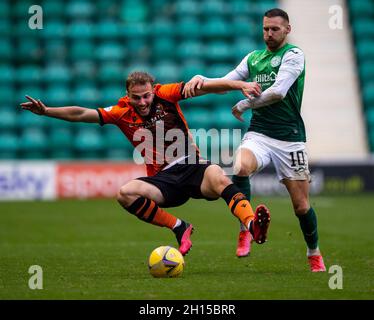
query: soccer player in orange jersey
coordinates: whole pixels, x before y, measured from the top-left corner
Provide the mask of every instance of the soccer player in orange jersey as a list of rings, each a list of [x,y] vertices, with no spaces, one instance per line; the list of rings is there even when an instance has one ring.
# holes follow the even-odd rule
[[[182,94],[184,83],[158,84],[154,85],[154,79],[150,74],[143,72],[133,72],[128,77],[126,82],[127,96],[120,98],[116,105],[105,108],[92,109],[75,106],[63,107],[48,107],[39,100],[26,96],[29,101],[21,104],[22,108],[37,114],[61,119],[73,122],[85,122],[116,125],[136,148],[142,148],[141,153],[144,158],[148,175],[131,181],[121,187],[117,196],[118,201],[123,208],[143,221],[159,226],[171,229],[174,233],[178,242],[180,251],[184,256],[192,247],[191,237],[193,226],[169,213],[164,208],[181,206],[190,198],[213,200],[223,197],[234,216],[240,220],[252,234],[257,243],[265,242],[270,219],[269,211],[261,204],[254,213],[248,200],[224,173],[221,167],[201,158],[199,151],[194,143],[187,124],[178,102],[184,98]],[[227,80],[208,81],[195,95],[232,90],[247,90],[256,95],[260,95],[260,87],[255,83]],[[169,133],[174,139],[166,139]]]

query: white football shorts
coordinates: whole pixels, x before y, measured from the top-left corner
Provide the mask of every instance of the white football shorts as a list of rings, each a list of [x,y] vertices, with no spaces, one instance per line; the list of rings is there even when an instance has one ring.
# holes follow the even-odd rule
[[[279,180],[287,179],[292,180],[304,180],[311,181],[311,177],[308,165],[308,161],[305,143],[303,142],[291,142],[274,139],[259,133],[250,131],[245,134],[238,148],[238,150],[243,148],[248,149],[253,152],[257,160],[257,169],[254,174],[260,171],[272,162],[275,168]]]

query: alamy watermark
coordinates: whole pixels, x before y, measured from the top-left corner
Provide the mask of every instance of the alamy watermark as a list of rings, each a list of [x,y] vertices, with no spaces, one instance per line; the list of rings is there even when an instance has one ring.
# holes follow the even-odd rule
[[[29,279],[28,284],[29,288],[32,290],[37,290],[35,289],[42,290],[43,288],[43,271],[41,266],[37,265],[33,265],[29,267],[28,272],[28,273],[32,275]]]
[[[342,289],[343,289],[343,270],[341,266],[337,265],[331,265],[328,271],[329,274],[333,274],[329,279],[328,285],[331,290]]]
[[[330,17],[328,21],[329,28],[333,30],[342,30],[343,28],[343,8],[339,5],[334,5],[330,6],[328,11],[331,16]]]
[[[29,7],[28,13],[33,15],[29,18],[28,24],[29,28],[34,30],[35,29],[43,29],[43,10],[41,6],[39,5],[33,5]]]

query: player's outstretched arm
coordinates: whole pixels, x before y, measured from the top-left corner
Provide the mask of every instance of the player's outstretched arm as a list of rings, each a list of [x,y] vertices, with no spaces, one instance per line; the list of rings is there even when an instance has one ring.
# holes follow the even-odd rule
[[[28,110],[38,115],[42,115],[46,116],[60,119],[72,122],[78,122],[99,123],[100,121],[98,112],[94,109],[92,109],[76,106],[53,107],[49,107],[44,104],[41,100],[37,100],[31,97],[26,95],[26,98],[30,101],[19,104],[23,110]]]
[[[248,82],[236,80],[218,79],[214,80],[203,82],[202,88],[195,91],[195,96],[203,95],[209,93],[217,93],[235,90],[240,90],[245,93],[248,98],[261,95],[261,88],[259,84],[255,82]]]

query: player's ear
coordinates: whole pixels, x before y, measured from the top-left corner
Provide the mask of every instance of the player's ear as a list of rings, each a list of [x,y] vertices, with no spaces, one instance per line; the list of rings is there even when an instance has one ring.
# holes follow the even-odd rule
[[[291,26],[289,23],[286,28],[286,32],[288,35],[291,31]]]

